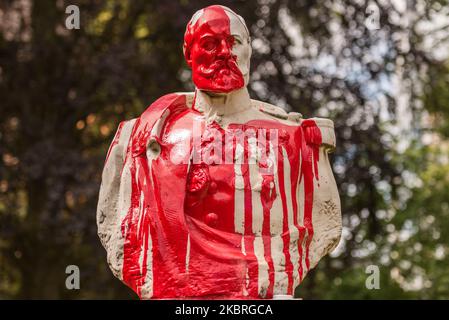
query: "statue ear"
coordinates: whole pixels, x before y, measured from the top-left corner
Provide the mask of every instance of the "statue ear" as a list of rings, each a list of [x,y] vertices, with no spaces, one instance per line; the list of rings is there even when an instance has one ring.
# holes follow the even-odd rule
[[[184,54],[187,65],[191,68],[192,68],[192,61],[190,53],[190,48],[189,50],[184,53],[186,54]]]

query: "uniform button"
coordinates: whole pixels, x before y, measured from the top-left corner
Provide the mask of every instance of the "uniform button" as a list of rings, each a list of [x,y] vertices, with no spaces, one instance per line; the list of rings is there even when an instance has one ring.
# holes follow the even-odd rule
[[[213,213],[208,213],[205,218],[205,222],[208,226],[213,227],[217,226],[218,218],[217,214]]]
[[[208,191],[209,194],[215,194],[217,191],[217,183],[214,181],[212,181],[209,186]]]

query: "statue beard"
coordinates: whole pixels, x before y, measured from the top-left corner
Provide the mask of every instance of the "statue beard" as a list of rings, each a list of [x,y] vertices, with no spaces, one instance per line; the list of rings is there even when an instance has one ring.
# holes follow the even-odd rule
[[[208,66],[202,65],[198,66],[193,72],[193,81],[196,87],[201,90],[224,93],[227,93],[234,90],[242,88],[244,85],[244,77],[238,66],[234,57],[231,57],[227,59],[216,60]]]

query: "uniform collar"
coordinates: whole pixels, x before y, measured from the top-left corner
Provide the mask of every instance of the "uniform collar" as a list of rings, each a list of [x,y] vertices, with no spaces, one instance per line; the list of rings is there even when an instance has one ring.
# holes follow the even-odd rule
[[[195,97],[193,107],[196,110],[202,113],[207,117],[212,117],[217,116],[221,117],[239,113],[248,110],[251,106],[251,101],[246,86],[244,88],[230,92],[224,96],[220,97],[214,97],[205,92],[201,90],[197,89],[195,93]]]

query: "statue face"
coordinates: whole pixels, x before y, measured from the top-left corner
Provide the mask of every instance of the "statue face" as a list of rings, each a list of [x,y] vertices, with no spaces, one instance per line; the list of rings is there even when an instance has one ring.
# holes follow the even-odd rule
[[[244,87],[247,84],[249,76],[249,59],[251,54],[251,50],[248,33],[243,23],[236,14],[223,9],[221,6],[211,6],[204,9],[198,13],[199,17],[195,20],[195,15],[187,29],[186,38],[191,37],[191,47],[187,49],[186,55],[187,63],[191,66],[193,82],[198,89],[214,92],[225,93]]]

